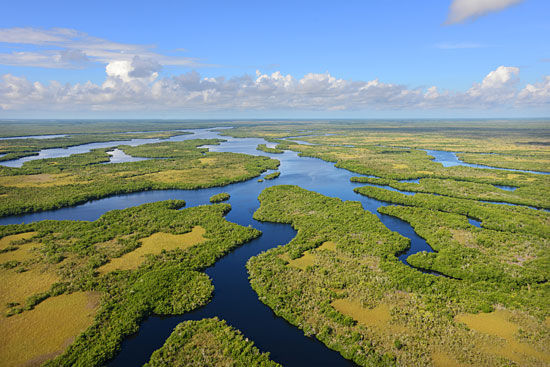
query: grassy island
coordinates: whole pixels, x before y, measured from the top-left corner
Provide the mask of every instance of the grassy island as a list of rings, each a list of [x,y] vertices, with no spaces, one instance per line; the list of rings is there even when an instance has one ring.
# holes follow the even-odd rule
[[[144,367],[185,366],[224,366],[247,367],[280,367],[280,365],[270,360],[268,353],[262,353],[255,347],[253,342],[245,339],[239,331],[227,325],[224,321],[214,318],[197,321],[189,321],[179,324],[171,335],[166,341],[163,347],[154,352],[149,363]]]
[[[421,272],[400,262],[396,256],[409,246],[408,240],[387,229],[374,214],[364,211],[358,202],[344,202],[293,186],[276,186],[263,191],[260,197],[261,206],[254,215],[257,220],[289,223],[299,232],[291,242],[251,259],[248,264],[252,286],[259,296],[275,313],[360,365],[467,365],[490,366],[506,363],[537,366],[548,362],[550,357],[547,321],[550,315],[548,276],[548,237],[473,227],[469,224],[466,216],[429,209],[404,207],[381,207],[381,212],[410,221],[417,232],[426,239],[436,252],[413,255],[407,260],[417,267],[435,270],[446,276],[438,276]],[[484,314],[484,323],[500,322],[512,328],[503,345],[501,330],[484,329],[481,323],[472,321]]]
[[[212,203],[217,203],[229,200],[230,196],[230,194],[226,193],[221,193],[219,194],[214,195],[208,200]]]
[[[4,280],[2,288],[2,310],[5,315],[0,316],[0,331],[4,337],[0,352],[1,358],[6,365],[20,365],[34,360],[44,361],[54,358],[46,365],[57,366],[99,366],[115,355],[123,339],[138,330],[140,322],[150,314],[167,315],[180,314],[204,305],[211,298],[213,286],[202,270],[236,247],[260,235],[259,231],[227,222],[223,216],[231,208],[227,203],[179,210],[185,203],[181,201],[165,201],[107,213],[94,222],[76,221],[48,221],[0,227],[1,261],[0,271]],[[40,338],[47,334],[51,344],[43,344]],[[67,348],[64,343],[68,338],[75,339]],[[60,327],[68,324],[74,327]]]
[[[12,215],[46,210],[75,205],[91,200],[119,194],[159,189],[195,189],[225,185],[250,179],[269,169],[276,169],[280,162],[271,158],[234,153],[225,153],[209,152],[207,148],[200,148],[201,145],[220,143],[215,139],[199,139],[180,142],[168,142],[149,144],[138,146],[119,146],[124,152],[133,156],[153,158],[137,162],[109,164],[99,164],[109,162],[108,148],[62,158],[41,159],[24,163],[21,168],[0,167],[0,216]]]
[[[263,151],[267,153],[276,154],[280,154],[284,153],[284,150],[279,150],[281,149],[267,147],[266,144],[259,144],[256,149],[260,151]]]

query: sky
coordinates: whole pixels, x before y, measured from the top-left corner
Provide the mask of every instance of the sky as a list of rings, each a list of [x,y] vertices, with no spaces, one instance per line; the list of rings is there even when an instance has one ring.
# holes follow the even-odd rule
[[[550,117],[550,0],[385,0],[341,1],[154,1],[36,1],[18,0],[3,7],[0,19],[0,118],[386,118]]]

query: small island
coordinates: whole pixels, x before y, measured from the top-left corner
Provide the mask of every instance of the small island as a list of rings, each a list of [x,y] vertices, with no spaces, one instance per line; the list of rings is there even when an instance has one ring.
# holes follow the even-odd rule
[[[285,152],[284,151],[280,149],[267,147],[267,145],[265,144],[259,144],[256,149],[256,150],[263,151],[267,153],[277,154],[281,154]]]
[[[267,180],[271,180],[276,178],[280,176],[280,172],[279,171],[275,171],[277,172],[274,172],[265,176],[264,179]]]
[[[211,196],[209,200],[210,200],[211,203],[217,203],[225,201],[229,199],[230,198],[230,194],[224,192],[222,193]]]

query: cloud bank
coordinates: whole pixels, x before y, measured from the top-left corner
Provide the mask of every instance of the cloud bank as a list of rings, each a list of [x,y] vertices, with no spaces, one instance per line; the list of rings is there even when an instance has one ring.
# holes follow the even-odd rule
[[[111,41],[86,34],[73,29],[62,28],[42,29],[28,27],[26,28],[8,28],[0,29],[0,43],[6,44],[15,50],[8,52],[0,53],[0,64],[7,65],[52,68],[80,68],[85,67],[87,63],[109,63],[114,60],[132,62],[136,56],[160,65],[172,65],[194,67],[204,66],[195,58],[172,56],[159,53],[154,51],[154,46],[150,45],[128,44]]]
[[[486,15],[492,12],[499,11],[523,1],[524,0],[453,0],[450,7],[446,24],[453,24],[460,23],[472,18],[477,18],[481,16]]]
[[[412,88],[402,85],[381,82],[377,79],[367,81],[338,79],[328,73],[318,74],[309,73],[299,78],[279,72],[265,74],[257,71],[255,75],[244,75],[232,78],[218,77],[203,77],[196,71],[159,79],[158,72],[160,65],[135,56],[132,60],[111,61],[106,68],[106,80],[101,84],[87,83],[63,84],[53,81],[46,84],[7,74],[0,77],[0,109],[7,111],[168,111],[174,112],[197,111],[329,111],[394,110],[462,109],[467,110],[500,108],[505,109],[533,107],[550,109],[550,76],[545,76],[541,82],[520,86],[518,67],[501,66],[487,74],[481,82],[475,83],[466,91],[439,90],[436,86],[425,88]]]

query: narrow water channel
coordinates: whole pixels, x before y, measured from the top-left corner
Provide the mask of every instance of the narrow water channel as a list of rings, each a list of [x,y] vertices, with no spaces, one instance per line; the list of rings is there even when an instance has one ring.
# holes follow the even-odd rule
[[[181,316],[161,317],[151,317],[143,322],[138,333],[124,341],[121,351],[109,365],[114,366],[141,365],[149,360],[151,353],[162,345],[177,324],[184,320],[194,320],[216,316],[225,320],[255,342],[260,350],[270,352],[272,359],[286,366],[348,366],[353,364],[315,339],[306,337],[300,330],[278,317],[266,306],[260,302],[249,284],[245,265],[249,258],[261,252],[288,242],[294,237],[295,232],[290,225],[258,222],[251,217],[259,205],[258,196],[266,187],[284,184],[296,185],[325,195],[342,199],[360,201],[365,209],[377,215],[388,228],[410,239],[411,248],[398,258],[405,264],[408,256],[420,251],[433,251],[423,238],[418,236],[409,224],[399,219],[378,213],[377,208],[389,204],[354,193],[352,189],[363,184],[350,182],[350,177],[357,175],[343,169],[335,168],[333,164],[316,158],[299,157],[296,152],[286,151],[282,154],[269,154],[255,149],[258,144],[272,145],[262,139],[221,137],[215,132],[201,130],[195,135],[184,135],[185,139],[196,138],[222,138],[228,140],[220,145],[208,147],[213,151],[237,152],[272,157],[281,161],[280,178],[260,183],[255,179],[222,187],[197,190],[173,190],[151,191],[115,196],[90,202],[73,207],[25,215],[0,218],[0,224],[25,223],[41,220],[94,220],[109,210],[121,209],[159,200],[184,199],[188,207],[208,204],[209,196],[222,192],[229,192],[232,209],[226,216],[227,220],[245,226],[250,225],[262,231],[262,236],[240,247],[220,260],[206,271],[212,280],[215,288],[213,299],[205,307]]]

